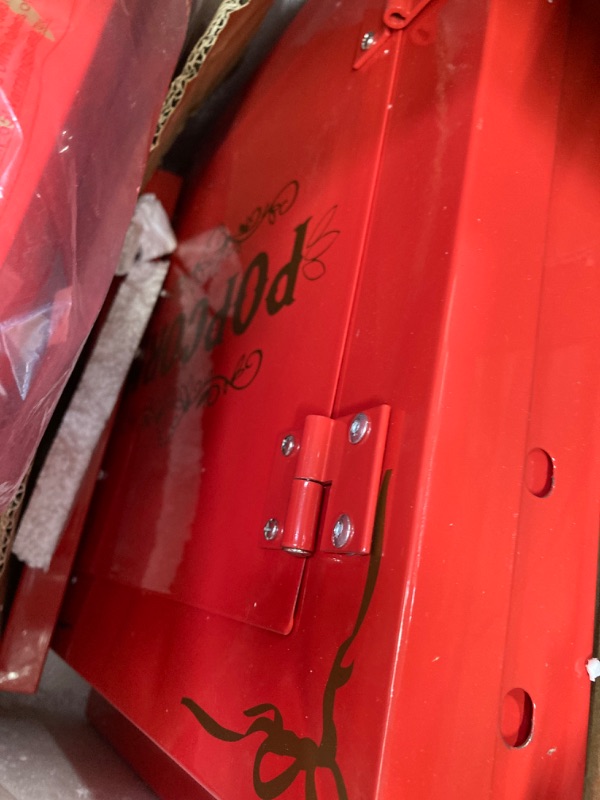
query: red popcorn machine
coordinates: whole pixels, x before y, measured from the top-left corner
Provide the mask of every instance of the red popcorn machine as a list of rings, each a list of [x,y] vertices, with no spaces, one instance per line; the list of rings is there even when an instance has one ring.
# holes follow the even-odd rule
[[[125,385],[107,442],[97,451],[60,544],[69,557],[46,570],[25,568],[12,610],[11,657],[19,652],[18,629],[35,630],[40,654],[48,643],[93,686],[89,717],[161,797],[230,800],[568,800],[593,796],[592,778],[584,790],[598,565],[600,212],[599,13],[592,1],[308,0],[258,72],[211,150],[185,175],[174,221],[178,243],[157,306]],[[109,241],[135,198],[129,191],[110,219],[91,217],[77,248]],[[143,163],[128,151],[101,184],[112,193]],[[40,370],[49,370],[53,335],[66,342],[67,328],[48,323]],[[56,626],[43,601],[53,580],[56,609],[68,584]],[[61,238],[67,263],[78,263],[71,234]],[[95,208],[89,192],[75,204],[84,216]],[[63,296],[73,280],[53,283],[52,297]],[[136,96],[152,89],[146,77],[135,84]],[[10,428],[22,443],[24,431],[16,417]],[[175,3],[153,11],[175,18]]]

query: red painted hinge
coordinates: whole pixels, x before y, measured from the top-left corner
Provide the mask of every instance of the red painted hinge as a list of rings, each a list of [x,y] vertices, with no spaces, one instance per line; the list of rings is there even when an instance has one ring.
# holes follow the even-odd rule
[[[387,0],[382,19],[377,19],[372,29],[365,29],[361,37],[353,66],[354,69],[360,69],[375,53],[379,52],[390,38],[393,32],[406,28],[433,0]]]
[[[325,416],[311,415],[307,417],[302,432],[288,432],[278,442],[273,477],[271,483],[261,540],[262,546],[273,549],[282,549],[295,555],[308,556],[318,547],[322,551],[343,554],[369,554],[371,545],[371,537],[390,413],[390,407],[383,405],[335,420]]]
[[[399,30],[408,26],[433,0],[401,0],[401,3],[396,0],[387,0],[386,7],[384,14],[384,23],[390,30]]]

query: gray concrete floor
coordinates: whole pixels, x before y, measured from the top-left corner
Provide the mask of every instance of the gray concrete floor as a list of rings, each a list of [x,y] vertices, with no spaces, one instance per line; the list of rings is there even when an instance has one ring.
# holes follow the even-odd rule
[[[51,651],[44,673],[39,691],[35,696],[27,697],[0,693],[0,800],[158,800],[155,796],[85,720],[85,706],[90,686]]]

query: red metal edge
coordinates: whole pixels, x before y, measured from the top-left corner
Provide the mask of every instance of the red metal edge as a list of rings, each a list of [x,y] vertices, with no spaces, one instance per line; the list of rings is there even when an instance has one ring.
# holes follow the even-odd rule
[[[87,707],[87,716],[94,728],[109,741],[118,754],[127,761],[146,784],[150,787],[164,800],[214,800],[213,796],[203,789],[195,780],[148,737],[96,691],[91,691]]]
[[[158,169],[152,176],[143,188],[143,193],[150,193],[154,194],[158,197],[170,219],[174,216],[183,184],[183,180],[180,176],[163,169]]]
[[[81,486],[73,509],[48,570],[24,566],[10,611],[6,628],[0,642],[0,691],[34,693],[38,686],[77,550],[101,463],[113,423],[113,418],[107,424],[91,460],[85,479]]]

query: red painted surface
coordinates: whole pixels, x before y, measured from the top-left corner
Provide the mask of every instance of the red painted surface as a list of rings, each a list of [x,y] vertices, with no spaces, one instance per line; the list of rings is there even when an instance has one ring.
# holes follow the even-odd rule
[[[291,81],[285,53],[276,72],[271,72],[269,91],[280,98],[280,113],[265,126],[261,121],[272,112],[259,101],[240,113],[232,130],[230,147],[220,149],[192,197],[179,231],[182,244],[165,288],[171,295],[163,299],[148,341],[145,365],[128,399],[115,438],[119,451],[107,466],[109,478],[97,496],[89,545],[80,570],[152,592],[168,593],[176,601],[285,634],[291,630],[304,562],[257,546],[255,532],[262,531],[273,449],[282,430],[301,428],[308,414],[331,415],[366,231],[365,200],[372,195],[393,76],[391,52],[374,61],[367,72],[348,72],[347,55],[356,41],[324,9],[310,22],[318,38],[330,40],[321,65],[302,56],[302,69]],[[311,138],[297,120],[298,103],[325,64],[336,79],[326,92],[315,92],[306,108],[316,122]],[[351,171],[347,164],[356,150],[363,155]],[[269,171],[258,153],[269,160]]]
[[[206,793],[191,776],[170,760],[165,758],[163,752],[145,736],[143,732],[120,714],[95,692],[91,692],[87,708],[87,715],[98,731],[110,738],[112,744],[122,757],[131,763],[137,773],[162,797],[171,797],[177,800],[212,800],[211,796]],[[157,763],[161,763],[161,768],[157,770]]]
[[[535,800],[581,797],[589,697],[585,661],[591,652],[596,575],[599,468],[598,389],[599,214],[597,64],[598,16],[590,4],[434,1],[355,70],[358,45],[384,3],[308,2],[266,65],[210,167],[190,194],[170,289],[147,343],[146,379],[135,375],[104,467],[110,477],[97,493],[74,586],[69,590],[55,646],[107,699],[217,798],[363,798]],[[308,414],[341,417],[383,404],[392,407],[372,555],[343,557],[319,549],[328,531],[319,529],[315,554],[304,560],[260,545],[274,461],[283,434],[301,430]],[[553,466],[552,489],[538,497],[539,475],[529,467],[532,450],[548,452]],[[247,386],[216,390],[190,381],[253,378]],[[298,274],[290,304],[284,302],[298,258],[310,274]],[[218,265],[223,279],[207,274]]]

